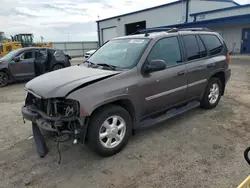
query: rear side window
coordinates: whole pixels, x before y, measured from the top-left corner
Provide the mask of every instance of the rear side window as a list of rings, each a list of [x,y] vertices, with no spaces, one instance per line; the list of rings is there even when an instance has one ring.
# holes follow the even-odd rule
[[[181,56],[179,44],[177,37],[168,37],[170,38],[165,38],[158,41],[154,46],[149,54],[147,59],[148,63],[153,60],[163,60],[166,62],[167,66],[171,66],[176,64],[182,62],[181,59],[182,59]]]
[[[195,59],[199,59],[200,57],[200,52],[198,43],[196,39],[195,35],[185,35],[187,36],[183,36],[183,38],[186,50],[188,61],[195,60]]]
[[[37,60],[41,60],[46,59],[44,58],[48,55],[47,54],[45,49],[39,49],[41,50],[36,50],[35,53],[35,59]]]
[[[214,35],[200,35],[202,40],[203,40],[210,54],[211,55],[215,55],[221,53],[221,52],[223,49],[223,45],[219,39]]]
[[[200,55],[201,59],[202,58],[207,56],[207,51],[204,44],[200,38],[199,36],[196,36],[199,47]]]

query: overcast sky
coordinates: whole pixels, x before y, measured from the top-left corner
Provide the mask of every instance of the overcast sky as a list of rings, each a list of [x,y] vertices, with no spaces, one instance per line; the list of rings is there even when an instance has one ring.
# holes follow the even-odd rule
[[[46,41],[72,41],[97,40],[96,20],[105,18],[117,15],[142,9],[175,1],[177,0],[155,0],[151,1],[139,0],[1,0],[0,13],[0,31],[5,31],[6,36],[25,32],[30,33],[34,33],[35,40],[39,40],[42,35]],[[250,0],[236,0],[237,3],[243,4],[250,3]]]

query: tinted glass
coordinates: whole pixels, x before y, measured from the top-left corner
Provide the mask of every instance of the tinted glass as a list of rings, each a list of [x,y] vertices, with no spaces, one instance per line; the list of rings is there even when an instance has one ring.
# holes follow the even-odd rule
[[[181,61],[181,56],[179,44],[177,37],[170,37],[168,38],[162,39],[155,44],[147,58],[148,63],[149,63],[153,60],[164,60],[168,66],[174,65],[183,61]]]
[[[223,50],[223,46],[220,40],[214,35],[201,35],[201,38],[204,42],[209,51],[210,55],[214,55],[218,54]]]
[[[33,56],[32,51],[27,51],[29,52],[24,52],[21,56],[22,59],[29,59],[33,58]]]
[[[207,51],[203,42],[198,35],[196,36],[199,47],[200,55],[201,58],[204,57],[208,56],[207,55]]]
[[[198,59],[200,58],[200,52],[198,43],[196,39],[195,35],[185,35],[187,36],[183,36],[183,38],[186,50],[188,61]]]
[[[40,60],[45,58],[46,54],[46,50],[44,49],[40,49],[42,50],[36,50],[35,52],[35,56],[36,60]]]
[[[134,66],[138,61],[142,53],[148,44],[150,40],[151,39],[142,38],[144,39],[128,39],[112,40],[108,42],[95,52],[88,60],[89,61],[95,64],[107,64],[115,66],[119,68],[130,68]]]
[[[45,49],[41,49],[40,51],[40,55],[41,54],[44,56],[48,55],[47,54]]]
[[[56,51],[57,50],[51,49],[50,48],[49,53],[54,55]]]

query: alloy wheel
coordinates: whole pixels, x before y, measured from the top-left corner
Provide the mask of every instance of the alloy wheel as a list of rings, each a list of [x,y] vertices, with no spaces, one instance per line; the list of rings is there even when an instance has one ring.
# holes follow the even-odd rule
[[[119,116],[115,115],[116,116],[112,116],[106,119],[100,128],[99,135],[99,139],[102,146],[109,149],[113,148],[117,146],[121,143],[124,138],[126,131],[126,124],[123,118]]]
[[[211,88],[210,89],[209,96],[208,94],[208,99],[210,104],[215,104],[217,101],[219,97],[219,85],[217,83],[213,83]]]

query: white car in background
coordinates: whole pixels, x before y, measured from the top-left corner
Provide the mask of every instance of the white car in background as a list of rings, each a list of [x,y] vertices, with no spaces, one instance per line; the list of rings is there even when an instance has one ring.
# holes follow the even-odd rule
[[[86,58],[84,59],[88,59],[96,50],[89,50],[91,51],[87,51],[84,56]]]

